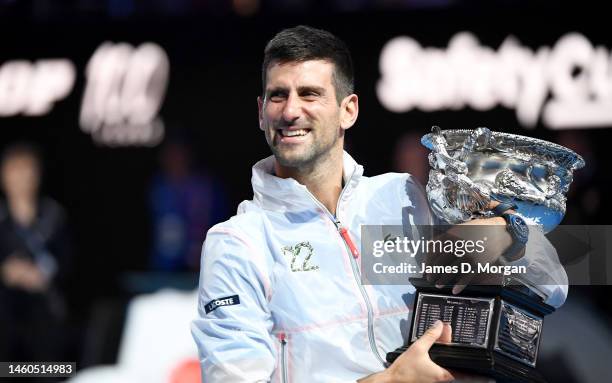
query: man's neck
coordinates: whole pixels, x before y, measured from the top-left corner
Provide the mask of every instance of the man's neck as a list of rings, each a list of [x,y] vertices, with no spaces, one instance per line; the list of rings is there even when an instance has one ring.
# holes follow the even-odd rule
[[[22,226],[27,227],[31,225],[35,217],[37,212],[37,208],[35,199],[23,196],[19,196],[14,198],[8,198],[7,201],[9,210],[11,215],[14,220]]]
[[[275,161],[275,171],[277,176],[283,178],[292,178],[307,188],[314,196],[319,201],[334,215],[336,214],[336,208],[343,184],[343,169],[342,150],[337,153],[330,153],[329,157],[308,168],[293,168],[283,167]]]

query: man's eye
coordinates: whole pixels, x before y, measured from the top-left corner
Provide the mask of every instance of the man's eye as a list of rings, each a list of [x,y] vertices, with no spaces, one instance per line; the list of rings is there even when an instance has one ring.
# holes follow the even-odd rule
[[[284,93],[280,92],[272,92],[269,96],[270,101],[274,102],[278,102],[283,101],[286,97],[286,95]]]
[[[306,99],[315,99],[319,97],[319,95],[318,93],[313,91],[309,91],[302,94],[302,97]]]

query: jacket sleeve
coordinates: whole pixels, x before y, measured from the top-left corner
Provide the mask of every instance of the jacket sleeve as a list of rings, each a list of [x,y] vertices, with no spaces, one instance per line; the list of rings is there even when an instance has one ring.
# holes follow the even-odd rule
[[[507,263],[510,265],[523,265],[527,267],[527,273],[525,277],[531,285],[531,289],[539,290],[547,296],[545,303],[557,308],[561,306],[566,300],[568,292],[568,278],[564,268],[560,261],[556,250],[544,234],[541,226],[536,224],[530,223],[528,218],[525,219],[529,226],[529,235],[525,251],[525,256],[516,261]]]
[[[271,335],[272,321],[268,305],[270,283],[266,273],[260,269],[265,266],[261,251],[254,247],[238,230],[213,227],[208,233],[203,249],[200,275],[197,318],[192,322],[191,330],[198,348],[203,380],[207,382],[268,382],[275,367],[276,355],[276,347]]]

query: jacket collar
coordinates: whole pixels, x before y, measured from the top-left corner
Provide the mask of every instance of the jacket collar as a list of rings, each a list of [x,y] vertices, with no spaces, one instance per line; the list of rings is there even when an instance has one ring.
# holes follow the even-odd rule
[[[274,164],[274,156],[270,156],[254,164],[252,171],[252,183],[254,195],[253,202],[266,210],[272,210],[281,212],[290,211],[296,211],[318,207],[313,195],[308,191],[306,187],[292,178],[283,179],[278,177],[273,174]],[[357,185],[363,173],[363,167],[360,165],[345,151],[343,154],[343,171],[344,185],[343,195],[348,198]]]

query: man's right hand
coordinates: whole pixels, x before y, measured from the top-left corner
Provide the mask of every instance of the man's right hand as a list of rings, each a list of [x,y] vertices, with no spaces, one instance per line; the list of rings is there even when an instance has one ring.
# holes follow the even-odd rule
[[[451,326],[438,321],[430,328],[404,352],[398,357],[390,367],[379,373],[371,375],[357,382],[361,383],[408,383],[449,382],[455,379],[449,371],[434,363],[429,356],[428,352],[432,345],[437,342],[442,343],[447,343],[451,341]]]

